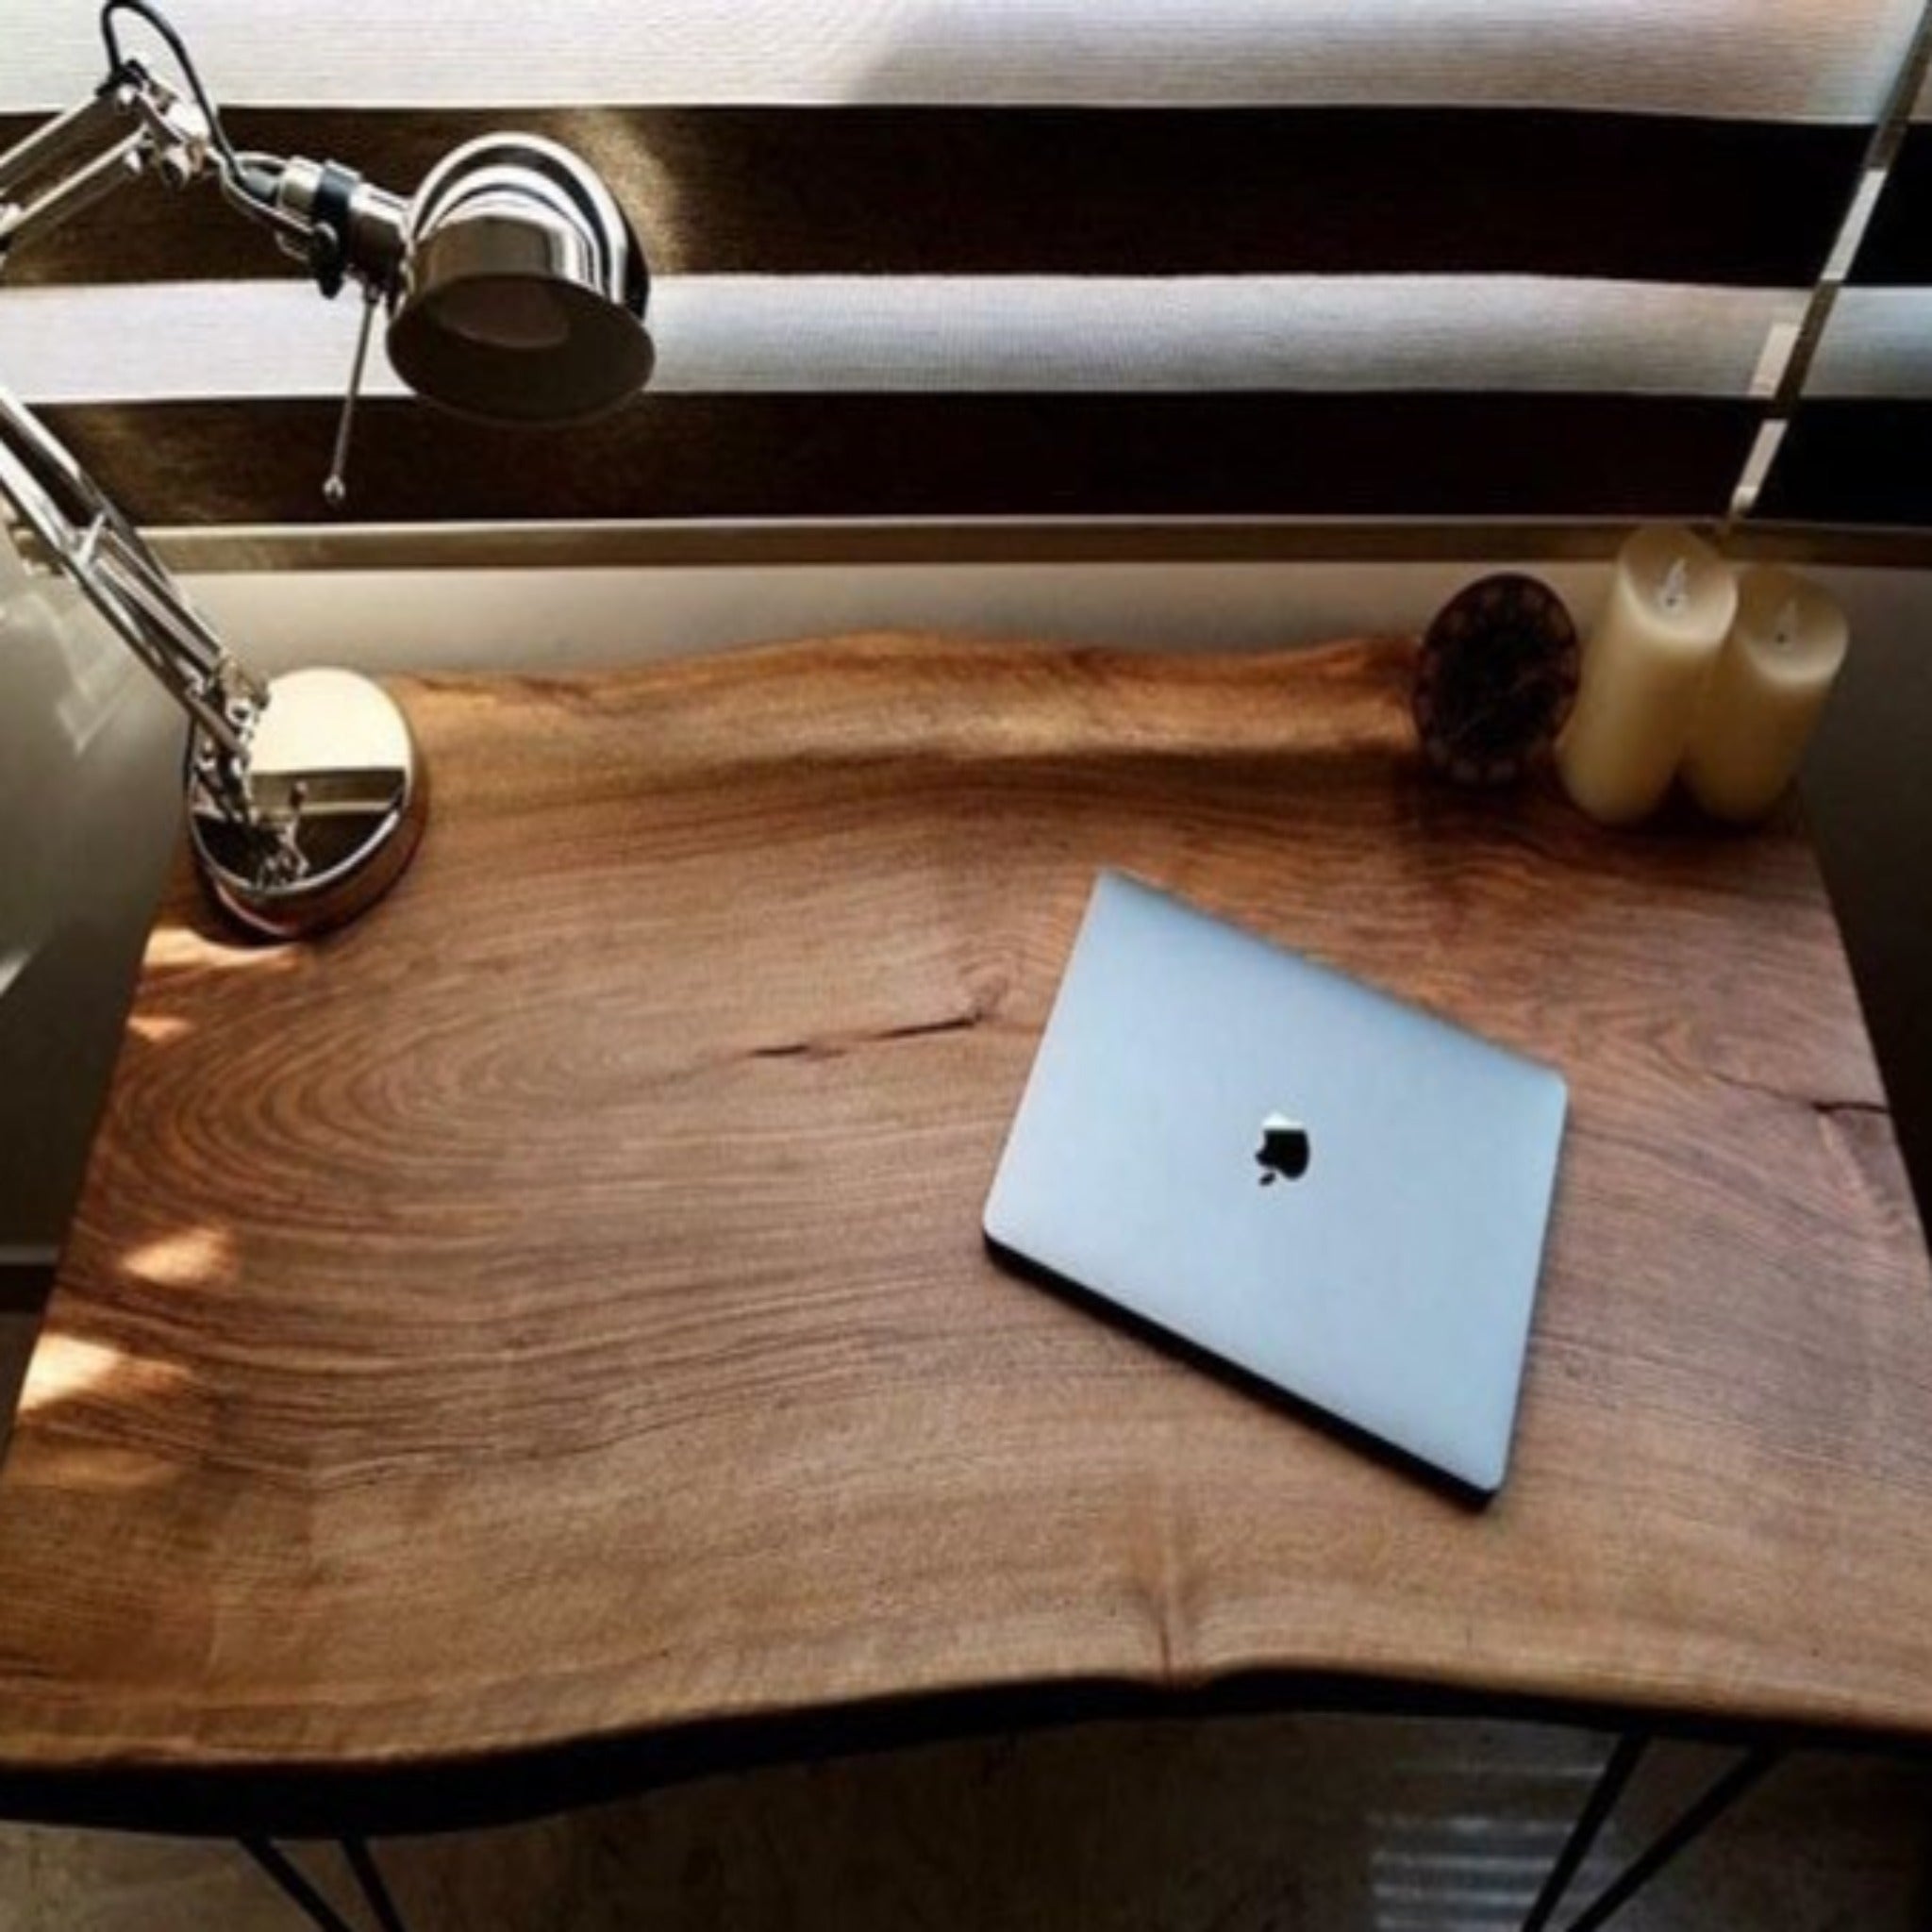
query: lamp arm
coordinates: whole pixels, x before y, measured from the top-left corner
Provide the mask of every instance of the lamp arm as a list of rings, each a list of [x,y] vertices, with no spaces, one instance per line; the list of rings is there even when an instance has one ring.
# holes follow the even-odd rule
[[[266,686],[230,653],[139,533],[74,456],[12,394],[0,387],[0,512],[9,506],[191,720],[187,772],[191,835],[204,874],[222,905],[256,933],[287,938],[350,919],[385,891],[406,864],[421,835],[426,794],[407,720],[375,684],[343,672],[308,673]],[[313,716],[344,745],[341,764],[288,769],[287,756],[264,758],[262,730],[273,698],[276,719],[293,706],[296,746],[319,738]]]
[[[245,753],[249,724],[264,698],[263,690],[188,602],[150,547],[76,459],[9,391],[0,387],[0,495],[37,536],[47,551],[199,727],[233,755]]]
[[[247,741],[266,693],[188,602],[138,531],[68,449],[11,393],[0,386],[0,493],[125,643],[140,657],[230,768],[223,790],[236,799],[244,795]],[[119,184],[155,172],[182,186],[215,163],[225,178],[233,170],[201,109],[162,84],[137,62],[125,61],[84,103],[42,126],[0,156],[0,270],[20,240],[43,233],[99,200]]]
[[[271,847],[283,841],[284,828],[268,821],[255,807],[249,771],[250,743],[267,699],[266,688],[224,644],[134,527],[67,449],[8,391],[0,387],[0,507],[10,506],[54,560],[192,722],[191,783],[202,806]]]
[[[192,606],[139,532],[79,461],[18,398],[0,386],[0,497],[192,722],[190,778],[196,808],[225,820],[252,845],[263,873],[280,872],[292,853],[288,812],[259,809],[250,774],[250,744],[269,694]],[[212,174],[228,203],[275,229],[284,246],[305,257],[315,251],[320,225],[308,208],[284,206],[283,180],[305,164],[233,152],[201,108],[131,59],[120,61],[93,95],[0,154],[0,275],[19,242],[45,234],[127,182],[156,175],[178,189]],[[361,187],[362,233],[381,235],[392,198]]]
[[[19,242],[44,233],[129,180],[156,176],[177,188],[210,179],[229,206],[272,232],[331,298],[353,279],[365,301],[325,498],[340,506],[350,425],[376,308],[387,304],[394,365],[417,393],[484,417],[563,423],[613,408],[644,385],[653,361],[645,317],[649,275],[636,236],[603,181],[577,157],[532,135],[488,137],[458,146],[405,201],[339,164],[238,150],[186,44],[154,0],[103,0],[100,16],[108,75],[92,96],[0,154],[0,275]],[[23,403],[0,388],[0,496],[190,718],[189,832],[202,874],[218,902],[253,932],[285,938],[320,931],[372,906],[402,873],[422,833],[427,798],[421,755],[403,708],[368,676],[317,668],[260,682],[234,657],[81,463]],[[139,17],[168,49],[180,88],[168,86],[122,50],[120,17]]]
[[[330,296],[352,275],[383,296],[392,293],[405,250],[406,202],[340,165],[233,149],[201,106],[169,87],[136,59],[123,59],[92,97],[37,129],[0,155],[0,275],[18,242],[48,232],[130,182],[154,174],[176,189],[211,176],[227,205],[272,230],[284,251],[304,261]]]
[[[143,171],[143,129],[130,124],[132,92],[125,86],[106,85],[88,100],[28,135],[0,158],[0,268],[18,241],[49,229],[90,206]],[[56,173],[90,149],[98,150],[82,163]],[[35,194],[35,185],[42,175],[54,177]]]
[[[125,61],[87,100],[26,136],[0,157],[0,270],[18,242],[48,232],[127,183],[156,173],[174,187],[185,187],[212,169],[226,186],[237,170],[219,146],[202,110],[160,81],[137,61]]]

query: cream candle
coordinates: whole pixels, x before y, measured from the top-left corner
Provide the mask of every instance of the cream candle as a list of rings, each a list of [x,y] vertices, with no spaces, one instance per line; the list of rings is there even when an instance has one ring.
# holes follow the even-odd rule
[[[1787,569],[1764,565],[1745,571],[1740,582],[1737,615],[1707,687],[1682,771],[1688,788],[1705,810],[1732,823],[1749,823],[1764,817],[1790,788],[1845,655],[1849,630],[1842,609],[1824,591]]]
[[[1651,525],[1633,534],[1620,552],[1606,605],[1584,653],[1580,687],[1572,717],[1556,749],[1558,770],[1571,798],[1590,815],[1607,824],[1633,823],[1654,809],[1668,790],[1687,749],[1707,680],[1731,627],[1737,606],[1737,582],[1722,557],[1686,529]]]

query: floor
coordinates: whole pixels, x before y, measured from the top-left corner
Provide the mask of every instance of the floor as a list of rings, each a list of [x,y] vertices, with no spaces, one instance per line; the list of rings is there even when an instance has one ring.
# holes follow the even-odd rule
[[[413,1931],[648,1927],[653,1932],[1064,1927],[1182,1932],[1503,1932],[1517,1924],[1604,1748],[1585,1734],[1516,1725],[1313,1717],[1089,1727],[717,1779],[520,1828],[383,1845],[381,1860]],[[1927,1851],[1932,1771],[1821,1756],[1790,1760],[1618,1921],[1637,1932],[1902,1932],[1932,1923]],[[234,1850],[225,1845],[0,1826],[0,1926],[7,1932],[301,1932],[302,1921]],[[1574,1896],[1579,1906],[1722,1758],[1676,1746],[1647,1761],[1608,1849],[1584,1868]],[[304,1851],[310,1874],[347,1904],[335,1854]]]
[[[732,1932],[1075,1926],[1115,1932],[1505,1932],[1518,1924],[1605,1754],[1603,1738],[1530,1724],[1310,1716],[1085,1726],[717,1778],[518,1827],[384,1844],[380,1857],[411,1930]],[[1920,1932],[1932,1924],[1932,1764],[1808,1753],[1789,1760],[1616,1922],[1633,1932]],[[302,1932],[303,1920],[230,1845],[0,1824],[0,1932]],[[1730,1759],[1727,1753],[1674,1744],[1654,1750],[1572,1893],[1576,1910]],[[0,1313],[0,1416],[8,1415],[34,1329],[32,1317]],[[318,1884],[346,1905],[341,1866],[325,1847],[300,1854]]]

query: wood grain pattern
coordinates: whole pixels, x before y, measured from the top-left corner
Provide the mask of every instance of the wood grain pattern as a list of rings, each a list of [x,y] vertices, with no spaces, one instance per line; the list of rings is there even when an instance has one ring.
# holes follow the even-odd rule
[[[1551,798],[1468,800],[1428,784],[1408,741],[1406,646],[1174,660],[888,637],[798,646],[559,682],[445,679],[399,686],[436,774],[436,820],[412,874],[369,922],[312,947],[251,951],[218,931],[185,879],[165,904],[0,1489],[0,1779],[274,1770],[421,1772],[687,1724],[1097,1682],[1175,1691],[1263,1672],[1932,1734],[1932,1299],[1924,1253],[1830,911],[1800,836],[1605,835]],[[1479,1513],[999,1271],[982,1249],[978,1210],[1095,867],[1122,865],[1564,1066],[1574,1110],[1511,1483]]]

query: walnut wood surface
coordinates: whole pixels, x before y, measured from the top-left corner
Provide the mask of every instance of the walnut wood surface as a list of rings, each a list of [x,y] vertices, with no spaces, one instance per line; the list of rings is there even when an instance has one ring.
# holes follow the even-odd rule
[[[1473,801],[1435,787],[1410,750],[1404,646],[1236,658],[1065,654],[916,639],[859,639],[558,681],[454,678],[400,685],[436,775],[435,819],[414,872],[362,925],[310,947],[255,951],[224,936],[183,878],[164,905],[0,1491],[0,1774],[423,1767],[716,1720],[1086,1682],[1186,1689],[1257,1671],[1932,1734],[1932,1305],[1924,1253],[1833,920],[1802,837],[1599,833],[1552,796]],[[1092,874],[1118,864],[1562,1065],[1574,1108],[1510,1484],[1481,1512],[1006,1274],[982,1250],[979,1208]]]

